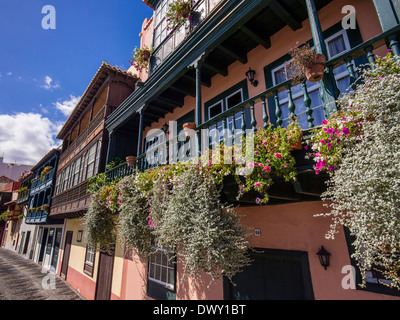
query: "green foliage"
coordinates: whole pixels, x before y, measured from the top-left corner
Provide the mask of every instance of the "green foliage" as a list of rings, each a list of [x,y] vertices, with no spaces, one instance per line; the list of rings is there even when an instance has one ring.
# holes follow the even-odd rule
[[[196,2],[194,1],[176,0],[168,5],[168,10],[166,13],[167,31],[170,31],[169,36],[170,36],[180,28],[184,22],[188,19],[192,19],[192,12],[193,8],[192,5]]]
[[[153,47],[151,48],[144,47],[142,48],[135,47],[133,55],[130,61],[132,67],[133,65],[137,71],[148,70],[149,64],[150,59],[146,56],[147,54],[151,55],[153,53],[154,49]]]
[[[257,198],[256,202],[266,204],[269,200],[268,191],[275,178],[282,178],[288,182],[293,180],[296,176],[295,159],[291,153],[295,144],[302,138],[302,131],[297,121],[293,120],[287,129],[280,127],[274,128],[270,126],[266,129],[263,128],[258,130],[254,137],[250,137],[247,139],[254,139],[255,154],[254,155],[254,162],[247,162],[247,168],[252,172],[246,175],[245,183],[239,183],[239,198],[248,192],[253,191],[259,192],[262,198]]]
[[[400,204],[400,150],[399,146],[400,126],[399,122],[400,114],[400,61],[389,52],[386,57],[378,60],[374,70],[367,70],[354,92],[347,94],[339,101],[341,106],[346,106],[348,112],[356,112],[362,123],[356,143],[342,145],[340,165],[329,180],[327,191],[321,196],[331,211],[323,215],[332,218],[331,228],[325,237],[332,240],[342,225],[348,227],[355,240],[353,241],[354,253],[352,257],[357,261],[362,277],[362,287],[366,284],[367,271],[376,269],[385,270],[384,275],[390,286],[400,289],[400,258],[399,254],[400,244],[400,216],[399,212]]]
[[[220,201],[220,192],[210,175],[195,166],[190,166],[183,174],[176,177],[171,181],[160,180],[155,185],[152,200],[151,218],[154,225],[154,233],[159,245],[172,247],[176,250],[178,261],[183,263],[184,269],[183,279],[189,276],[197,277],[201,271],[211,276],[212,280],[217,279],[224,275],[231,279],[241,268],[249,263],[248,252],[248,241],[245,228],[239,223],[239,218],[232,207],[224,206]]]

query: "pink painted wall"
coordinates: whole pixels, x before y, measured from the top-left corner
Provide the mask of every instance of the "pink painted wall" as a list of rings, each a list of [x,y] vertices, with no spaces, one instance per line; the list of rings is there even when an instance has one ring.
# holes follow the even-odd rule
[[[325,235],[330,228],[331,218],[315,217],[315,215],[328,212],[321,201],[278,205],[272,205],[246,208],[240,207],[238,213],[244,215],[242,221],[243,225],[253,228],[259,228],[261,232],[261,237],[253,237],[252,246],[261,248],[304,251],[308,253],[310,269],[315,299],[320,300],[327,300],[342,299],[346,300],[359,299],[400,299],[396,297],[357,290],[344,290],[341,284],[344,276],[341,272],[343,267],[351,264],[344,233],[342,230],[334,240],[326,240]],[[320,264],[317,253],[321,246],[331,253],[330,266],[325,270]]]
[[[96,282],[90,279],[78,271],[71,267],[68,267],[67,277],[66,280],[83,295],[86,299],[90,300],[94,300],[95,298]]]

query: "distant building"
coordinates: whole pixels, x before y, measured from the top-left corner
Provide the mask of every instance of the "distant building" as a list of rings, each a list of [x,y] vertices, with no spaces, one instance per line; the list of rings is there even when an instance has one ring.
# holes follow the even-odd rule
[[[32,166],[30,165],[26,165],[14,163],[8,163],[4,162],[4,158],[0,156],[0,176],[4,175],[5,176],[13,180],[17,181],[23,172],[30,170]]]

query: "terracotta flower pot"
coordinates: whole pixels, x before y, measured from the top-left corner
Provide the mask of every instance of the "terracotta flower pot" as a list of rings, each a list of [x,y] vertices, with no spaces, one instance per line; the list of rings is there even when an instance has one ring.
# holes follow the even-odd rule
[[[150,57],[150,51],[146,50],[143,50],[142,55],[142,57],[144,61],[148,61]]]
[[[134,156],[128,156],[127,158],[126,156],[126,161],[128,166],[131,167],[135,165],[136,161],[136,157]]]
[[[311,82],[317,82],[322,80],[324,76],[324,74],[326,59],[324,55],[322,54],[317,54],[316,58],[313,62],[311,66],[312,67],[307,68],[305,73],[306,73],[307,80]]]
[[[193,130],[196,130],[196,124],[192,122],[188,123],[183,124],[183,129],[186,137],[189,137],[193,135]]]
[[[295,142],[291,144],[291,148],[294,150],[302,150],[303,146],[302,145],[302,139],[303,133],[301,132],[299,139]]]
[[[181,12],[181,16],[184,18],[188,18],[191,12],[191,8],[189,3],[185,3],[183,7]]]

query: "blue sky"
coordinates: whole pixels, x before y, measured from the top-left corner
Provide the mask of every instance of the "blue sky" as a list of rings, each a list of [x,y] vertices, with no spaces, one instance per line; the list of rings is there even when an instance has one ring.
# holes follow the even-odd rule
[[[46,0],[0,0],[0,156],[4,155],[5,161],[29,164],[34,164],[48,151],[59,144],[55,137],[71,110],[87,87],[103,60],[115,66],[127,69],[131,66],[128,61],[134,48],[140,44],[139,35],[144,18],[151,18],[152,10],[140,0]],[[56,11],[56,30],[46,30],[42,28],[42,19],[47,15],[42,13],[42,8],[46,5],[52,5]]]

